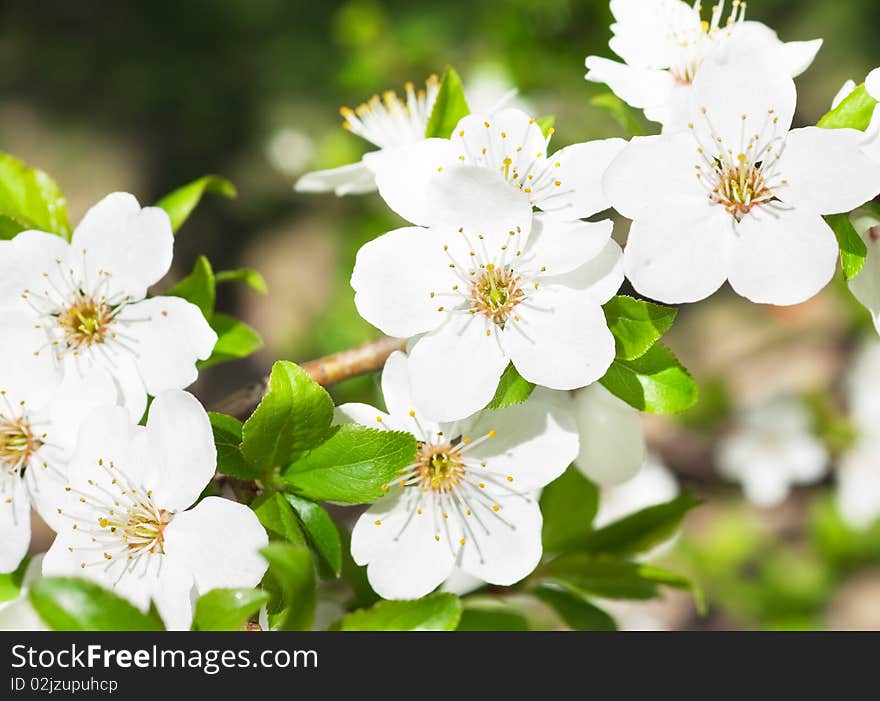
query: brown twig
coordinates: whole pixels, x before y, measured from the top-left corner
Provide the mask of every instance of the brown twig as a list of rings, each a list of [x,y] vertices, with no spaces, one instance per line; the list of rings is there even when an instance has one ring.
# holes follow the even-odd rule
[[[405,348],[407,340],[388,337],[383,337],[361,346],[307,362],[301,365],[314,381],[326,387],[363,374],[380,370],[389,356],[394,352]],[[269,377],[267,376],[260,381],[233,393],[213,406],[213,410],[241,418],[247,417],[257,406],[267,390]]]

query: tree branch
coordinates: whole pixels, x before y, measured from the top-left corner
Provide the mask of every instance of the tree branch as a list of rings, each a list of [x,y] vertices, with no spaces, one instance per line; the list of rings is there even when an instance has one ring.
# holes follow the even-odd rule
[[[301,366],[315,382],[325,387],[333,385],[354,377],[379,370],[384,366],[386,360],[393,352],[405,349],[407,340],[388,337],[382,337],[364,345],[304,363]],[[237,391],[212,406],[212,410],[242,418],[249,416],[257,406],[267,390],[269,377],[267,376],[260,381]]]

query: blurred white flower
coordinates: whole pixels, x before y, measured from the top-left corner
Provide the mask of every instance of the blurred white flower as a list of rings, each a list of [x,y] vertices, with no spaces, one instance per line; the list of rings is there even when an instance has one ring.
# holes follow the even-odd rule
[[[423,420],[413,408],[406,355],[397,352],[390,357],[382,375],[382,387],[388,414],[364,404],[345,404],[336,409],[339,419],[411,433],[418,439],[417,459],[387,486],[388,492],[359,518],[352,532],[351,551],[356,563],[367,566],[367,575],[374,590],[386,599],[409,599],[425,596],[449,577],[455,568],[493,584],[511,585],[529,574],[540,561],[542,518],[535,493],[562,473],[577,454],[577,435],[571,418],[554,406],[537,399],[501,410],[481,412],[465,421],[438,423]]]
[[[491,114],[503,108],[513,108],[528,112],[534,112],[534,106],[520,95],[509,74],[502,66],[489,64],[477,67],[469,76],[465,83],[465,92],[468,105],[473,113],[484,113]]]
[[[644,509],[671,501],[677,497],[680,491],[676,478],[657,455],[649,454],[635,477],[621,484],[603,487],[600,494],[599,510],[594,521],[595,528],[599,528]]]
[[[112,193],[90,209],[74,231],[71,243],[56,235],[35,231],[21,232],[10,241],[0,241],[0,307],[3,311],[4,338],[0,346],[0,365],[15,367],[16,382],[29,391],[62,383],[67,376],[101,373],[117,384],[118,402],[127,408],[133,421],[139,421],[146,407],[147,395],[188,386],[197,378],[196,361],[209,358],[218,338],[197,306],[177,297],[146,297],[148,287],[160,280],[171,266],[174,241],[169,216],[158,207],[141,207],[131,194]]]
[[[43,554],[33,557],[28,564],[23,577],[22,584],[19,594],[16,598],[5,602],[0,602],[0,631],[43,631],[50,630],[30,603],[28,592],[30,585],[41,576]]]
[[[747,498],[755,505],[769,507],[781,504],[788,496],[792,487],[818,483],[828,472],[829,455],[822,442],[812,433],[810,416],[801,402],[791,398],[783,397],[773,399],[749,408],[738,416],[733,430],[718,443],[717,460],[719,472],[725,477],[741,484]]]
[[[874,341],[863,346],[857,354],[847,379],[850,418],[857,433],[856,444],[842,457],[837,474],[837,502],[839,511],[848,524],[856,528],[867,528],[880,516],[880,342]]]
[[[126,411],[118,407],[95,410],[84,423],[69,468],[69,482],[56,509],[66,522],[43,560],[43,575],[83,576],[113,590],[146,612],[152,599],[168,629],[189,629],[196,597],[216,588],[257,586],[268,566],[258,550],[269,543],[266,533],[251,508],[219,497],[206,497],[191,508],[216,473],[216,449],[208,415],[196,399],[184,391],[172,390],[155,397],[145,426],[133,425]]]
[[[748,52],[765,52],[773,63],[792,77],[798,76],[810,66],[822,44],[822,40],[782,43],[772,29],[761,23],[745,21],[746,3],[734,0],[729,15],[725,16],[725,1],[721,0],[713,6],[710,20],[703,20],[701,3],[697,1],[692,6],[680,0],[611,0],[611,11],[616,21],[611,27],[613,34],[609,46],[624,62],[618,62],[595,56],[586,58],[587,80],[607,84],[615,94],[632,106],[644,110],[648,119],[662,123],[666,132],[684,129],[689,121],[688,104],[692,94],[692,86],[705,60],[721,51],[734,37],[739,42],[748,42]]]
[[[273,167],[282,174],[286,176],[296,176],[302,173],[313,158],[314,146],[312,139],[302,131],[284,127],[273,134],[266,145],[266,156]]]
[[[417,91],[410,82],[405,87],[405,100],[392,91],[386,91],[381,98],[377,95],[355,109],[342,108],[341,113],[345,119],[343,127],[376,146],[377,150],[370,153],[359,162],[333,169],[313,172],[302,176],[295,186],[295,191],[310,193],[333,192],[338,196],[371,192],[376,189],[373,167],[381,162],[382,157],[403,146],[424,140],[427,126],[440,86],[437,76],[433,74],[426,82],[426,89]]]
[[[848,212],[880,193],[880,167],[862,151],[863,133],[853,129],[790,129],[798,97],[790,76],[765,63],[759,55],[744,55],[734,62],[705,61],[695,81],[687,131],[634,139],[606,171],[605,191],[616,210],[633,220],[624,256],[625,271],[635,288],[645,296],[667,303],[697,302],[711,295],[728,280],[737,293],[753,302],[787,306],[805,301],[823,289],[833,276],[840,250],[835,235],[821,215]]]

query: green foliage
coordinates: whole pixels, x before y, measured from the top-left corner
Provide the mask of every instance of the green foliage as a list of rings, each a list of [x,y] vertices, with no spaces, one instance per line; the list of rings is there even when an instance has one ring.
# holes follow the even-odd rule
[[[632,108],[612,92],[607,92],[593,97],[591,101],[592,105],[604,109],[609,113],[625,132],[627,136],[644,136],[646,132],[641,120],[634,109]]]
[[[525,631],[529,629],[527,621],[521,612],[496,598],[484,597],[470,597],[464,600],[462,614],[456,630],[461,631]]]
[[[456,630],[462,615],[462,604],[458,597],[451,594],[437,593],[412,601],[380,601],[370,608],[356,611],[342,618],[337,625],[339,630],[348,631],[447,631]]]
[[[218,334],[218,340],[210,357],[205,361],[199,363],[200,369],[219,363],[246,358],[263,347],[264,343],[261,337],[252,327],[241,321],[221,313],[215,313],[210,321],[211,328]]]
[[[257,614],[260,608],[269,601],[269,593],[252,589],[215,589],[201,596],[196,603],[193,624],[193,630],[210,631],[228,631],[241,630],[252,617]]]
[[[23,230],[37,230],[58,235],[66,239],[70,239],[71,231],[68,220],[66,200],[55,182],[44,172],[38,169],[31,168],[19,160],[6,153],[0,152],[0,239],[10,239]]]
[[[0,603],[16,599],[20,594],[26,570],[30,561],[30,557],[24,557],[14,571],[0,574]]]
[[[685,577],[653,566],[604,557],[597,557],[583,553],[569,553],[561,556],[548,564],[543,572],[546,578],[569,590],[577,592],[585,596],[596,596],[604,598],[646,600],[657,596],[660,585],[692,591],[699,603],[701,596],[693,584]]]
[[[64,631],[160,631],[164,629],[158,614],[153,610],[146,614],[115,594],[87,580],[75,578],[39,578],[28,588],[31,604],[46,624],[55,630]]]
[[[548,552],[557,552],[583,539],[592,530],[592,522],[598,510],[599,494],[596,486],[573,467],[569,467],[565,473],[545,488],[541,494],[540,505],[544,518],[542,536],[544,550]]]
[[[320,557],[319,564],[324,566],[332,576],[339,577],[342,566],[342,552],[340,535],[338,530],[328,514],[320,505],[292,494],[286,494],[285,498],[296,513],[308,536],[311,546]]]
[[[310,550],[306,546],[281,543],[272,543],[260,551],[269,564],[269,568],[264,580],[264,587],[270,594],[268,609],[269,626],[273,630],[310,630],[313,624],[316,601],[316,574]]]
[[[534,596],[553,609],[567,626],[574,630],[593,631],[614,631],[618,629],[614,620],[605,612],[590,602],[585,596],[574,589],[544,585],[532,592]]]
[[[553,132],[555,125],[555,116],[549,115],[537,119],[536,121],[544,136],[549,137]]]
[[[299,519],[291,504],[282,493],[267,491],[258,497],[251,506],[272,541],[279,541],[299,546],[307,545],[307,538]]]
[[[833,110],[828,113],[818,122],[817,126],[830,129],[851,128],[863,131],[867,130],[878,102],[868,92],[864,84],[859,86]]]
[[[580,543],[579,550],[593,554],[604,554],[625,557],[644,553],[668,540],[677,532],[685,515],[701,503],[690,494],[683,494],[666,503],[646,508],[588,534]]]
[[[176,233],[185,222],[206,193],[213,193],[229,198],[234,198],[238,195],[235,186],[227,180],[217,175],[209,175],[198,179],[170,193],[159,200],[155,205],[167,211],[171,222],[172,230]]]
[[[284,482],[296,493],[306,498],[318,501],[330,501],[352,504],[373,502],[384,494],[383,486],[394,479],[398,471],[413,461],[416,453],[416,439],[409,433],[377,430],[351,424],[334,427],[327,441],[297,458],[283,473]]]
[[[279,361],[274,364],[269,380],[268,391],[251,417],[245,422],[242,432],[242,453],[249,462],[263,470],[288,466],[295,454],[316,446],[328,432],[333,415],[333,402],[325,390],[311,379],[308,374],[296,365],[286,361]]]
[[[855,229],[848,215],[843,214],[825,216],[825,219],[836,235],[840,248],[841,264],[846,280],[851,280],[857,276],[865,263],[868,251],[865,243]]]
[[[212,427],[217,453],[217,472],[235,477],[242,480],[251,480],[259,478],[261,474],[260,470],[245,459],[241,452],[242,432],[242,423],[234,417],[210,411],[209,416]]]
[[[206,319],[210,320],[214,312],[216,293],[216,281],[212,267],[206,256],[199,256],[191,273],[167,292],[168,295],[180,297],[199,307]]]
[[[426,127],[425,138],[449,138],[459,121],[470,113],[465,96],[462,82],[456,71],[448,65],[443,76],[440,88],[431,114]]]
[[[644,356],[658,340],[670,330],[677,315],[676,309],[618,294],[603,306],[609,328],[615,337],[618,359],[633,360]]]
[[[535,387],[534,383],[524,380],[511,362],[502,374],[495,395],[486,408],[491,409],[501,409],[524,402],[528,399]]]
[[[257,271],[247,268],[222,271],[217,272],[215,278],[217,284],[230,283],[238,283],[245,284],[261,294],[267,294],[268,290],[263,276]]]
[[[633,360],[616,359],[605,376],[599,381],[612,393],[635,408],[651,413],[664,414],[672,414],[684,411],[696,403],[698,393],[697,386],[687,371],[667,347],[658,343],[640,358]]]

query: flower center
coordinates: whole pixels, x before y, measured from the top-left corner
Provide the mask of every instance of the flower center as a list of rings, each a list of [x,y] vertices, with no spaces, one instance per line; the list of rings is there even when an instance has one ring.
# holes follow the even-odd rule
[[[22,468],[27,465],[32,455],[42,446],[42,442],[35,436],[27,419],[23,418],[12,420],[0,414],[0,463],[9,475],[19,474]]]
[[[520,286],[520,279],[508,266],[498,267],[489,263],[478,275],[471,287],[471,313],[480,313],[498,325],[503,326],[514,310],[523,300],[525,295]]]
[[[128,549],[137,553],[164,553],[164,529],[172,519],[172,514],[166,510],[157,508],[152,502],[149,491],[145,498],[141,498],[130,505],[127,511],[118,513],[111,511],[105,516],[99,517],[98,522],[101,529],[119,538]]]
[[[465,475],[465,465],[458,450],[449,443],[438,445],[422,444],[419,452],[416,473],[419,479],[420,486],[426,491],[447,492],[459,484]]]
[[[740,154],[735,161],[717,159],[715,165],[717,186],[713,189],[711,199],[722,206],[740,222],[754,207],[766,204],[775,199],[764,174],[762,162],[750,163],[745,154]]]
[[[102,299],[96,299],[90,296],[78,294],[72,303],[63,310],[58,317],[58,323],[63,331],[67,345],[74,349],[85,347],[104,342],[114,317],[113,309]]]

